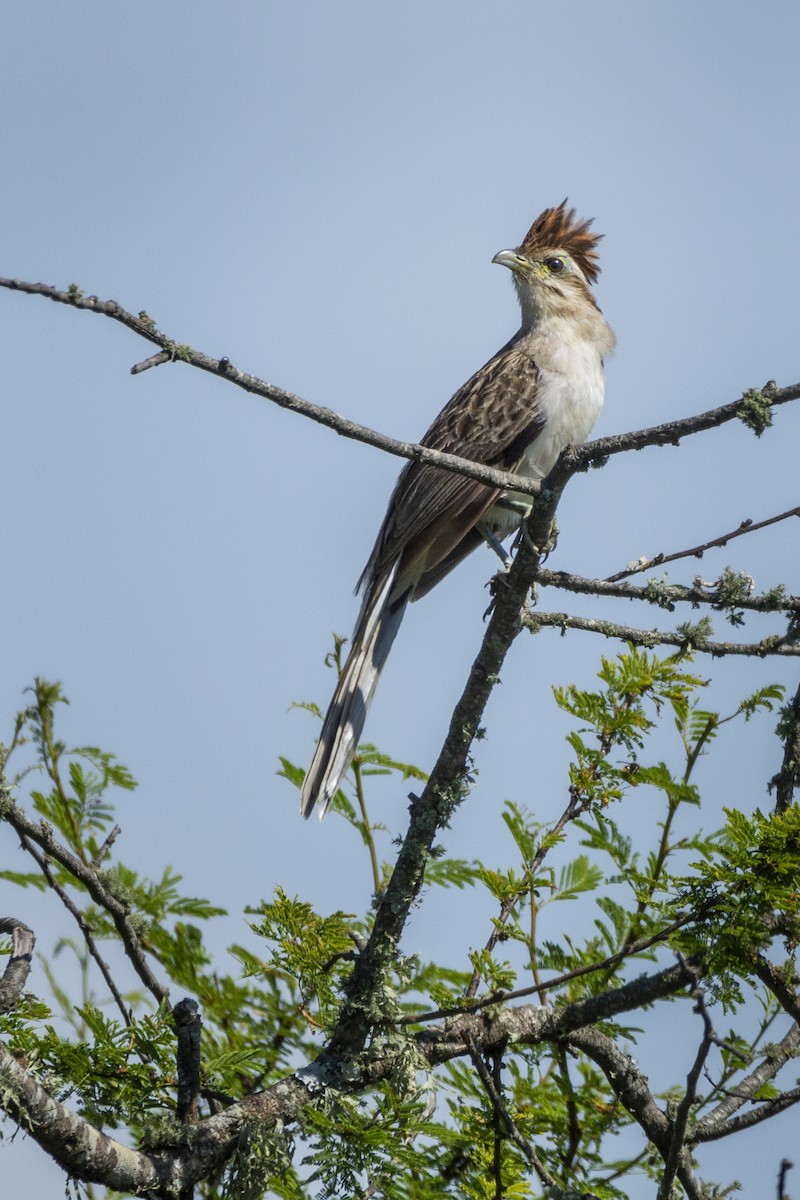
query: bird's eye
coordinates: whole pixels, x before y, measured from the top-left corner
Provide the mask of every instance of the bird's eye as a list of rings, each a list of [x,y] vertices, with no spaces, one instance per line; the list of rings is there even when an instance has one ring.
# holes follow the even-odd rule
[[[563,259],[556,257],[550,257],[545,260],[545,264],[551,273],[556,275],[563,272],[565,265]]]

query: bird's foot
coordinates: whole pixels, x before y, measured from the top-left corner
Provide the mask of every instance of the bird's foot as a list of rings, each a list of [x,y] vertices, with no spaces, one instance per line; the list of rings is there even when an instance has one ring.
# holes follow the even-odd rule
[[[526,521],[521,525],[516,539],[512,549],[516,549],[521,540],[544,562],[555,549],[557,544],[559,530],[556,521],[553,521],[544,544],[537,544],[533,541]]]

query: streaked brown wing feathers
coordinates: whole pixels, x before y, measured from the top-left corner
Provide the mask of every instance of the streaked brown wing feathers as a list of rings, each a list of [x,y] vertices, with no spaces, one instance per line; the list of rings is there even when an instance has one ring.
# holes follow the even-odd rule
[[[535,404],[537,366],[515,338],[484,366],[452,397],[423,438],[421,444],[492,466],[514,471],[524,451],[540,432],[542,417]],[[400,554],[404,555],[397,586],[407,585],[445,559],[498,498],[498,490],[454,473],[412,462],[403,471],[394,490],[384,522],[361,582],[377,578]]]

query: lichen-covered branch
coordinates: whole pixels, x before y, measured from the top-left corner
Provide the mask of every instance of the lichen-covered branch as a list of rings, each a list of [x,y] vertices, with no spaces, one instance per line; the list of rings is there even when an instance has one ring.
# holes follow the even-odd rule
[[[678,604],[687,603],[693,606],[706,605],[721,610],[727,607],[717,583],[689,586],[652,580],[643,587],[624,582],[588,578],[564,572],[542,568],[537,575],[537,583],[542,586],[600,598],[615,598],[645,602],[670,611]],[[765,613],[781,612],[787,614],[800,613],[800,596],[784,594],[781,589],[774,589],[761,594],[738,596],[731,606],[749,611]]]
[[[469,791],[470,774],[469,755],[487,703],[509,649],[521,627],[521,611],[540,560],[532,542],[523,540],[513,565],[496,590],[493,609],[478,655],[470,670],[467,683],[453,713],[443,746],[423,792],[411,800],[409,824],[388,885],[379,899],[372,934],[357,961],[349,984],[346,1002],[328,1052],[334,1060],[362,1045],[372,1024],[387,1019],[378,1006],[382,984],[394,962],[408,914],[422,886],[426,866],[436,838]],[[541,500],[536,503],[537,516],[549,529],[562,484],[557,483],[548,502]]]
[[[357,1052],[334,1066],[326,1054],[312,1068],[284,1078],[270,1088],[186,1129],[186,1143],[149,1153],[133,1150],[102,1133],[80,1116],[53,1099],[33,1075],[0,1044],[0,1105],[59,1163],[77,1179],[100,1182],[119,1191],[175,1199],[191,1184],[226,1162],[246,1124],[256,1121],[268,1127],[302,1124],[304,1107],[321,1100],[330,1086],[358,1092],[394,1075],[400,1058],[408,1053],[409,1045],[401,1040],[393,1052],[385,1045],[364,1055]],[[608,1019],[675,994],[696,982],[696,967],[683,962],[651,976],[643,976],[607,993],[555,1009],[530,1005],[467,1015],[441,1027],[416,1032],[411,1043],[421,1065],[433,1066],[474,1052],[489,1053],[509,1044],[554,1043],[579,1031],[586,1036],[585,1024]]]
[[[692,1141],[698,1143],[721,1138],[735,1132],[742,1124],[732,1120],[732,1116],[744,1105],[752,1102],[754,1096],[761,1088],[772,1081],[777,1073],[787,1062],[796,1057],[800,1046],[800,1027],[794,1023],[779,1043],[772,1046],[763,1061],[744,1078],[738,1081],[736,1087],[709,1113],[697,1122],[692,1132]],[[758,1110],[768,1115],[787,1107],[789,1103],[796,1103],[796,1099],[779,1103],[780,1096],[768,1101],[763,1101]]]
[[[694,634],[690,631],[673,633],[654,629],[646,630],[599,618],[586,618],[563,613],[548,613],[535,610],[525,613],[523,624],[531,632],[536,633],[545,628],[555,628],[564,633],[569,629],[592,633],[651,649],[661,645],[708,654],[714,657],[732,656],[749,657],[800,657],[800,644],[786,635],[767,637],[756,643],[721,642],[708,639],[699,631]]]
[[[633,1059],[622,1051],[610,1037],[596,1028],[582,1028],[569,1035],[566,1043],[580,1050],[599,1065],[617,1098],[631,1114],[667,1162],[672,1148],[672,1124],[655,1102],[649,1087],[647,1077],[641,1072]],[[703,1191],[693,1172],[689,1153],[685,1146],[679,1150],[676,1174],[690,1200],[703,1200]]]

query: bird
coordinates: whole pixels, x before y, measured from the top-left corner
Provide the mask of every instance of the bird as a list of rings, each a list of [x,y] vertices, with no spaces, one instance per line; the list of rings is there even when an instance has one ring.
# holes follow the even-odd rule
[[[579,220],[566,201],[541,211],[518,248],[499,251],[491,261],[511,271],[521,311],[521,326],[515,335],[452,396],[421,440],[421,445],[536,480],[544,480],[567,445],[585,442],[594,427],[604,400],[604,360],[617,342],[591,291],[600,271],[597,246],[602,236],[591,231],[592,220]],[[423,597],[484,540],[497,549],[531,509],[530,494],[501,490],[429,464],[411,460],[400,473],[370,556],[355,589],[364,596],[349,650],[302,787],[300,809],[306,819],[317,805],[323,818],[355,754],[371,699],[408,604]]]

